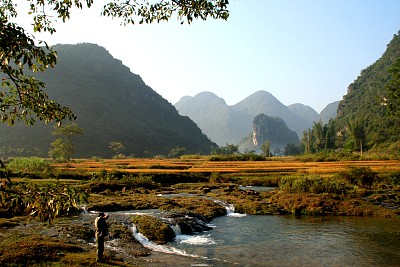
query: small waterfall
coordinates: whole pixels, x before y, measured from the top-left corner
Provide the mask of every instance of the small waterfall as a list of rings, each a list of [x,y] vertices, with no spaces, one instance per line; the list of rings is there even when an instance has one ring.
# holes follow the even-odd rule
[[[163,253],[172,254],[189,257],[207,259],[206,257],[202,257],[198,255],[193,254],[189,254],[186,252],[182,250],[172,247],[163,245],[159,245],[149,240],[142,234],[138,232],[136,227],[133,223],[132,229],[131,227],[135,239],[145,247],[151,249],[151,250]]]
[[[79,208],[82,213],[87,214],[89,213],[86,206],[85,205],[81,205]]]
[[[173,224],[175,225],[170,225],[170,226],[174,232],[176,236],[182,235],[182,232],[180,226],[177,224]]]
[[[235,213],[235,209],[233,204],[229,204],[225,205],[225,208],[227,212],[228,217],[229,216],[234,213]]]
[[[237,213],[235,212],[235,208],[233,204],[230,204],[224,201],[217,200],[214,202],[216,202],[224,206],[227,212],[227,216],[230,217],[243,217],[248,216],[245,214]]]

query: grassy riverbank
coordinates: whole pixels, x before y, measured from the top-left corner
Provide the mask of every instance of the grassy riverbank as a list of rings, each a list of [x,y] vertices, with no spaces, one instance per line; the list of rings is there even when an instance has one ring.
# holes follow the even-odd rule
[[[45,184],[56,180],[60,184],[68,184],[77,190],[88,194],[86,209],[96,211],[111,211],[141,209],[158,209],[185,214],[197,214],[209,221],[226,213],[224,207],[212,200],[220,200],[234,205],[236,212],[259,215],[328,216],[375,216],[400,218],[400,160],[377,161],[300,162],[292,158],[270,161],[211,161],[205,158],[182,159],[78,160],[70,163],[50,165],[39,170],[25,169],[9,169],[8,175],[13,183],[26,183]],[[95,261],[95,249],[89,242],[93,242],[92,223],[81,223],[73,217],[57,218],[52,226],[39,222],[35,216],[1,218],[0,265],[5,266],[18,266],[25,264],[32,266],[99,266]],[[120,223],[111,221],[110,239],[122,240],[124,246],[130,246],[131,252],[135,257],[128,259],[115,251],[107,251],[107,262],[101,266],[146,266],[146,258],[151,252],[143,247],[133,238],[129,229],[122,227]],[[258,191],[248,186],[263,186],[276,187],[271,191]],[[155,242],[162,243],[162,235],[154,234],[160,239]],[[147,221],[136,218],[136,223],[143,223]],[[175,197],[159,197],[176,193]],[[248,187],[240,190],[239,185]]]

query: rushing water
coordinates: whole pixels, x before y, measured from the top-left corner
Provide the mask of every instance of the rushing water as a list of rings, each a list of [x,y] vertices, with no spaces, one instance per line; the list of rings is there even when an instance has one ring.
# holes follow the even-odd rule
[[[154,251],[148,259],[152,266],[295,266],[400,266],[400,220],[379,218],[329,217],[307,218],[298,218],[283,216],[257,216],[234,213],[232,206],[227,206],[228,215],[214,219],[211,224],[213,230],[193,235],[179,235],[179,227],[173,227],[177,235],[175,241],[163,246],[157,245],[149,241],[132,227],[135,237],[144,245]],[[115,217],[131,216],[137,212],[117,212],[110,215]],[[144,212],[158,215],[162,217],[162,212],[155,210],[149,210]],[[112,242],[107,245],[112,249]]]

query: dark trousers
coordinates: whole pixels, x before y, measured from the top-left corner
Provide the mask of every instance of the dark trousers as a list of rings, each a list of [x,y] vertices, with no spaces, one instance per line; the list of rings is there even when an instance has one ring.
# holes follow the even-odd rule
[[[98,237],[97,240],[97,260],[103,260],[104,246],[105,238],[103,237]]]

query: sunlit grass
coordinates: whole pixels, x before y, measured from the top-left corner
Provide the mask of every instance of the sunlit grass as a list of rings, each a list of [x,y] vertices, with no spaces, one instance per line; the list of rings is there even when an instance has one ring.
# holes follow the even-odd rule
[[[79,162],[55,164],[51,165],[56,169],[73,171],[94,172],[98,172],[102,170],[111,171],[118,170],[129,173],[172,173],[197,172],[244,173],[277,173],[281,174],[288,173],[311,174],[332,174],[344,171],[351,167],[368,167],[377,172],[400,172],[400,161],[396,160],[374,161],[351,161],[329,162],[302,162],[290,160],[284,158],[280,161],[275,160],[273,161],[217,161],[209,161],[204,158],[199,159],[194,159],[114,159],[98,161],[86,160],[88,161],[80,160]]]

